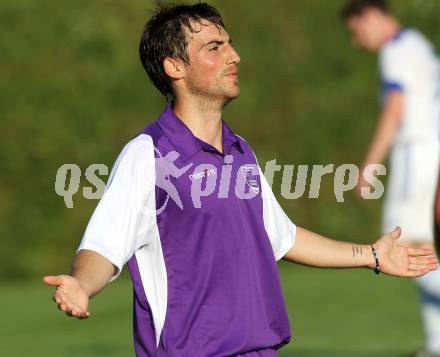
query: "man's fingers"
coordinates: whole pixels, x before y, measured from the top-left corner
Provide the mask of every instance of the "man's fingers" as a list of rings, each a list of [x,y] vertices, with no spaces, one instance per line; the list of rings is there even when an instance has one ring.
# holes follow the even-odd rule
[[[409,256],[417,257],[418,256],[434,256],[435,254],[433,250],[434,249],[426,248],[408,248],[408,252]]]
[[[67,304],[62,303],[60,304],[59,305],[59,309],[64,312],[65,312],[66,315],[70,317],[74,317],[82,319],[88,318],[90,315],[91,314],[87,311],[81,311],[81,309],[67,305]]]
[[[57,287],[52,297],[53,301],[57,304],[58,309],[64,312],[68,316],[75,317],[79,319],[85,319],[89,317],[90,313],[85,309],[81,307],[76,302],[76,296],[71,290],[67,289],[68,285],[64,286],[60,286],[65,280],[65,276],[59,275],[61,276],[46,276],[42,279],[46,284]]]
[[[409,265],[409,270],[421,270],[428,269],[429,271],[436,270],[438,266],[437,264],[419,264],[415,263]]]
[[[429,272],[431,270],[429,269],[420,269],[416,270],[409,270],[407,277],[417,277],[422,276]]]
[[[90,313],[79,308],[65,303],[66,302],[61,302],[58,306],[59,310],[64,311],[67,316],[80,318],[83,319],[90,317]]]
[[[409,277],[417,277],[422,276],[428,273],[437,269],[438,269],[438,264],[431,264],[426,266],[426,265],[422,268],[411,269],[411,266],[410,269],[407,275]]]
[[[72,316],[77,318],[79,319],[83,319],[88,317],[86,311],[82,312],[77,310],[73,310],[72,312]]]
[[[60,304],[61,302],[61,298],[59,296],[55,296],[54,294],[53,299],[53,300],[56,304]]]
[[[414,271],[420,270],[427,267],[424,266],[426,265],[418,264],[410,264],[409,266],[409,270]]]
[[[91,314],[87,311],[81,311],[73,309],[71,312],[71,316],[75,317],[79,319],[85,319],[89,317],[90,315]]]
[[[430,255],[432,256],[411,257],[409,259],[410,264],[436,264],[438,263],[438,259],[434,256]]]
[[[390,232],[391,237],[396,240],[397,239],[401,236],[401,229],[400,227],[396,227],[392,232]]]
[[[437,262],[436,264],[430,264],[429,267],[430,270],[433,271],[437,270],[439,266]]]
[[[62,294],[61,294],[58,292],[56,292],[53,296],[53,300],[56,304],[61,305],[61,304],[65,302],[64,301]]]
[[[74,308],[71,312],[71,316],[79,318],[82,314],[79,310],[75,309]]]
[[[80,319],[85,319],[89,318],[90,314],[88,311],[84,311],[86,312],[78,313],[78,314],[77,318]]]
[[[54,301],[58,304],[62,303],[62,302],[66,303],[67,299],[66,295],[61,291],[62,290],[57,289],[54,294],[53,297]]]
[[[57,286],[61,284],[62,278],[59,276],[46,276],[43,278],[43,282],[47,284],[47,285],[56,286]]]
[[[77,317],[84,316],[84,318],[86,318],[90,315],[88,311],[86,311],[70,301],[70,300],[66,295],[59,291],[58,291],[54,294],[53,299],[56,304],[57,304],[59,309],[64,312],[69,316],[73,316]]]

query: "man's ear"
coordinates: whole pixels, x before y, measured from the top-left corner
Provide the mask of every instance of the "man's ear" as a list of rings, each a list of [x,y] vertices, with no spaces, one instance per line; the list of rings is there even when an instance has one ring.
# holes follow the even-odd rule
[[[184,78],[186,71],[183,61],[179,59],[175,59],[170,57],[166,57],[163,61],[163,65],[165,73],[173,80]]]

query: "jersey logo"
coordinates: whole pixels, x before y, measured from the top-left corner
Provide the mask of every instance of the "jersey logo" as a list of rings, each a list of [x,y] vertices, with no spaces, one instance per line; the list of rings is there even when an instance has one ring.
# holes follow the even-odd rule
[[[258,176],[258,174],[254,174],[254,170],[257,168],[254,166],[241,166],[241,171],[244,176],[246,180],[246,184],[251,188],[254,193],[259,193]]]
[[[156,185],[160,188],[166,192],[167,196],[162,206],[157,209],[157,214],[160,214],[165,208],[170,198],[177,204],[177,206],[183,210],[183,204],[176,188],[174,184],[170,181],[170,176],[177,178],[184,174],[193,164],[191,163],[182,168],[178,168],[174,162],[180,155],[177,151],[171,151],[164,157],[155,147],[155,150],[159,157],[156,158]]]
[[[215,175],[215,170],[211,169],[204,169],[203,171],[197,172],[188,176],[190,179],[192,181],[200,179],[204,177],[206,177],[210,176]]]

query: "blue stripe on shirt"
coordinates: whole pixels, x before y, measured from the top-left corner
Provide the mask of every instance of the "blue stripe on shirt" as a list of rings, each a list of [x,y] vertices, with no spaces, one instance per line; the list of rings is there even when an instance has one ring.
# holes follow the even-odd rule
[[[387,81],[383,83],[383,89],[386,91],[404,91],[404,89],[403,85],[397,82],[395,82]]]

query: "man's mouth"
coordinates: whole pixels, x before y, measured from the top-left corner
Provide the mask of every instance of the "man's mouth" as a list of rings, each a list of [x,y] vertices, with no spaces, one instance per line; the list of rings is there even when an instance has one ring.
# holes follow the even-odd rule
[[[239,74],[239,72],[237,71],[232,71],[226,74],[227,77],[238,78]]]

